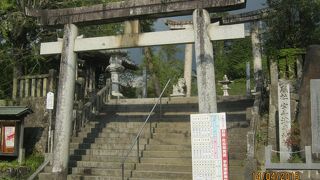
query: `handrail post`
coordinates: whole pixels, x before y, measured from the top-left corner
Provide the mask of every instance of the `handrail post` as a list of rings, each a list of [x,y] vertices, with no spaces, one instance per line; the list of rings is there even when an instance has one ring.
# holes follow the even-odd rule
[[[162,120],[162,97],[160,97],[160,108],[159,106],[160,110],[160,120]]]
[[[139,152],[139,141],[140,137],[137,137],[137,144],[136,142],[137,146],[137,162],[140,163],[140,158],[139,155],[140,157]]]
[[[124,180],[124,163],[121,164],[121,170],[122,168],[121,172],[122,170],[122,180]]]
[[[150,138],[152,139],[153,138],[152,127],[152,120],[150,118],[149,124]]]

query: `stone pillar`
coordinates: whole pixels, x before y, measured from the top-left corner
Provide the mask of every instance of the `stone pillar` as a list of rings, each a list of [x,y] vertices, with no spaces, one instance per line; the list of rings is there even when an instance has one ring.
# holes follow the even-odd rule
[[[297,77],[297,78],[299,81],[299,83],[302,77],[303,72],[302,74],[303,70],[303,60],[302,55],[297,55],[296,62],[297,70],[296,68],[297,73],[296,71]]]
[[[186,96],[189,97],[191,96],[191,91],[192,75],[192,60],[193,52],[192,54],[193,48],[193,44],[186,44],[185,47],[185,56],[184,73],[184,78],[186,82]]]
[[[140,27],[139,20],[135,20],[131,21],[125,21],[124,24],[124,34],[135,34],[140,33]]]
[[[19,138],[19,150],[18,161],[20,165],[24,163],[25,159],[25,150],[23,146],[24,140],[23,142],[24,136],[24,119],[21,119],[20,129]]]
[[[112,54],[110,60],[109,59],[110,64],[107,68],[107,70],[111,72],[111,80],[112,84],[111,93],[114,97],[115,96],[119,97],[124,96],[120,93],[119,88],[119,83],[120,85],[119,77],[120,73],[125,69],[122,65],[122,58],[124,58],[124,56],[120,51],[119,53],[115,52],[116,53]]]
[[[291,118],[290,97],[290,83],[286,80],[280,79],[278,85],[279,83],[278,90],[278,100],[279,130],[279,142],[280,158],[280,162],[287,162],[290,158],[291,147],[286,143],[288,138],[289,138],[289,134],[291,129]]]
[[[71,132],[73,109],[74,94],[75,84],[75,80],[77,61],[77,54],[73,51],[75,43],[75,40],[78,34],[78,28],[73,24],[65,24],[64,27],[63,50],[62,50],[60,66],[59,82],[59,86],[58,90],[56,115],[55,128],[54,149],[53,164],[52,172],[54,173],[56,179],[66,179],[68,171],[69,147]]]
[[[312,152],[315,153],[320,153],[320,79],[311,79],[310,82],[310,89],[311,109],[311,122],[312,148]]]
[[[259,33],[259,22],[256,22],[252,23],[251,35],[252,45],[252,49],[253,59],[254,69],[255,87],[255,92],[260,91],[260,89],[262,86],[262,56],[260,44]]]
[[[246,65],[246,95],[249,96],[251,95],[251,90],[250,75],[250,62],[247,62]]]
[[[195,40],[195,51],[196,59],[197,77],[197,81],[199,104],[199,113],[216,113],[217,111],[216,91],[215,80],[214,60],[213,53],[213,47],[207,32],[208,25],[210,24],[210,17],[207,11],[203,9],[196,9],[193,13],[194,34]]]
[[[271,59],[270,70],[270,75],[271,83],[269,87],[270,91],[269,98],[269,113],[268,132],[268,145],[273,145],[271,146],[278,150],[277,142],[277,138],[276,133],[277,135],[277,130],[276,123],[278,119],[277,113],[278,107],[278,66],[276,61],[272,60]]]
[[[143,69],[143,85],[142,89],[143,87],[142,92],[142,98],[147,98],[147,70],[145,66]]]

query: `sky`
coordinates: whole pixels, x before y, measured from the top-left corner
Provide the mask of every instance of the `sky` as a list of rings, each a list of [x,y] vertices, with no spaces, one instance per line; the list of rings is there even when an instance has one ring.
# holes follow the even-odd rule
[[[267,7],[266,6],[266,0],[247,0],[246,8],[244,9],[234,11],[230,11],[231,14],[237,14],[239,13],[251,11],[263,8]],[[157,31],[160,31],[169,30],[167,26],[164,23],[166,19],[185,20],[190,20],[192,19],[191,16],[178,16],[180,17],[162,18],[158,19],[155,23],[154,25],[154,29]],[[141,51],[142,51],[141,48],[133,48],[135,49],[130,49],[128,50],[131,60],[135,62],[136,64],[140,64],[140,61],[141,63],[143,57]],[[178,54],[178,58],[180,59],[184,59],[183,54],[184,54],[183,50],[181,54]],[[181,47],[183,47],[182,44]]]

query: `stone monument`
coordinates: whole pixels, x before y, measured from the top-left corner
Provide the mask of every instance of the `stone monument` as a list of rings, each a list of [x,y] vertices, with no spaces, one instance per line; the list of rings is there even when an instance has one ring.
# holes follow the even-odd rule
[[[280,158],[280,162],[287,162],[290,158],[291,147],[286,143],[291,129],[291,120],[290,99],[290,84],[287,80],[279,79],[278,92],[278,104],[279,124],[279,140]]]
[[[178,96],[182,97],[186,95],[185,92],[186,86],[186,82],[184,78],[179,78],[178,83],[175,85],[173,85],[173,93],[169,96],[176,97],[180,97]]]

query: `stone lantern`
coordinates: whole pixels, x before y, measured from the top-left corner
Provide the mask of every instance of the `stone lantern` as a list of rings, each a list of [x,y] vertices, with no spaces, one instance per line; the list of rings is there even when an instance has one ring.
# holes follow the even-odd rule
[[[230,81],[227,76],[228,75],[224,75],[223,79],[222,81],[218,81],[221,85],[222,83],[222,88],[221,88],[223,91],[223,96],[229,96],[228,90],[231,89],[228,85],[232,83],[234,81]]]
[[[119,90],[120,81],[119,79],[120,73],[122,73],[123,72],[125,68],[122,64],[125,59],[127,58],[127,54],[123,51],[114,51],[110,53],[110,57],[111,56],[109,61],[110,65],[108,67],[107,65],[107,70],[111,73],[111,77],[112,87],[111,95],[119,97],[123,97]]]

